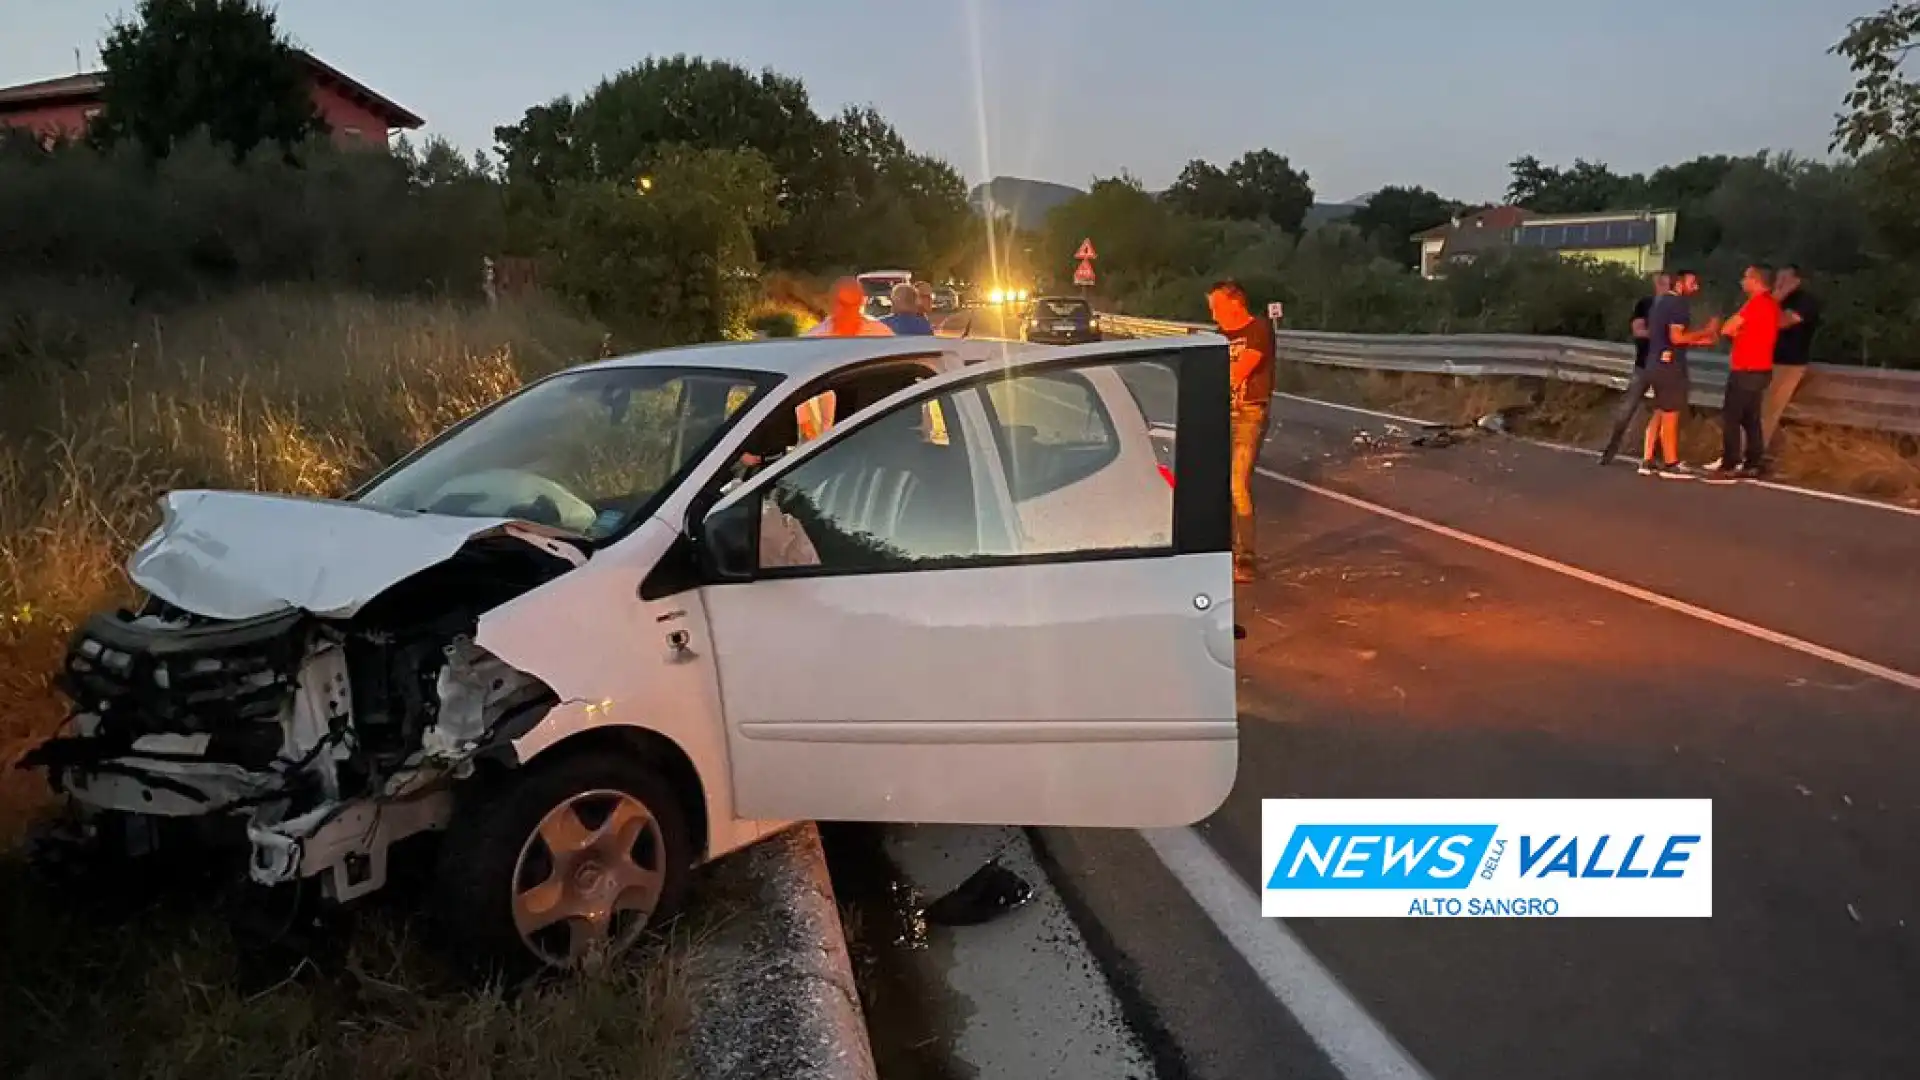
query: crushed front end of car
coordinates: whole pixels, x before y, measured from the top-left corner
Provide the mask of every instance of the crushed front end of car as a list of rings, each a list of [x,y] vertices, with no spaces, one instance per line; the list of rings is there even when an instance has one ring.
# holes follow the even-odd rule
[[[389,852],[401,840],[443,828],[452,814],[453,781],[474,769],[473,757],[498,726],[552,703],[548,687],[475,646],[473,636],[481,614],[581,564],[585,554],[560,540],[499,522],[425,522],[435,541],[416,550],[356,544],[355,526],[378,522],[362,541],[396,527],[394,516],[336,501],[278,500],[284,527],[261,532],[256,528],[262,496],[189,492],[169,499],[167,522],[134,556],[135,580],[151,594],[141,607],[96,613],[75,631],[56,681],[72,708],[62,731],[28,752],[20,767],[42,770],[69,812],[41,844],[42,854],[72,856],[76,845],[113,854],[165,860],[210,853],[265,887],[313,879],[325,898],[348,902],[386,884]],[[298,580],[245,558],[209,559],[228,545],[278,545],[283,567],[306,567]],[[355,564],[329,581],[348,592],[325,596],[330,558]]]

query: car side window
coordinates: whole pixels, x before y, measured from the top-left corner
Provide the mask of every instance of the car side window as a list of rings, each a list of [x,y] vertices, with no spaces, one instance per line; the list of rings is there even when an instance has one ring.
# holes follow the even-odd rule
[[[787,472],[771,485],[761,505],[760,569],[767,570],[810,568],[833,573],[881,572],[924,568],[975,560],[982,554],[973,467],[951,400],[943,396],[916,407],[900,408],[852,433]]]
[[[1099,395],[1085,376],[1073,371],[1054,371],[997,380],[983,388],[1012,497],[1021,502],[1067,486],[1100,470],[1117,456],[1119,437]]]
[[[1149,412],[1177,413],[1178,381],[1163,364],[1124,362],[994,376],[898,409],[850,433],[771,482],[760,502],[758,570],[771,572],[872,573],[1019,562],[1035,558],[1161,554],[1174,550],[1174,428],[1163,420],[1150,429]],[[959,422],[970,395],[988,420],[984,432]],[[996,472],[1007,479],[1004,494],[994,479]]]

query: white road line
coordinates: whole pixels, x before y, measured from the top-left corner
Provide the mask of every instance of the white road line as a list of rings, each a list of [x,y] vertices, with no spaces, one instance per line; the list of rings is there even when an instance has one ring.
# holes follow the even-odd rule
[[[1869,498],[1782,483],[1761,480],[1742,483],[1775,491],[1910,516],[1920,517],[1920,507],[1912,507]],[[1418,427],[1445,426],[1435,421],[1418,419],[1361,407],[1288,393],[1276,392],[1274,396],[1305,404],[1354,413]],[[1521,441],[1543,448],[1598,459],[1600,452],[1589,448],[1522,436]],[[1638,461],[1630,454],[1617,460],[1616,464],[1633,465]]]
[[[1445,426],[1434,421],[1418,419],[1356,406],[1284,392],[1277,392],[1272,396],[1311,405],[1340,410],[1387,420],[1417,427]]]
[[[1190,828],[1143,830],[1141,835],[1282,1006],[1292,1015],[1346,1080],[1432,1080],[1430,1076],[1278,919],[1261,917],[1259,899],[1200,835]]]
[[[1302,480],[1259,466],[1256,471],[1264,477],[1454,540],[1578,580],[1629,597],[1892,683],[1910,690],[1920,691],[1920,677],[1680,600],[1495,541]]]
[[[1920,517],[1920,508],[1906,506],[1868,498],[1763,480],[1748,480],[1741,483],[1771,490],[1911,516]],[[1598,459],[1600,452],[1589,448],[1558,443],[1532,438],[1522,438],[1524,442],[1547,449],[1578,455],[1591,459]],[[1631,453],[1616,459],[1614,465],[1631,466],[1638,463]]]

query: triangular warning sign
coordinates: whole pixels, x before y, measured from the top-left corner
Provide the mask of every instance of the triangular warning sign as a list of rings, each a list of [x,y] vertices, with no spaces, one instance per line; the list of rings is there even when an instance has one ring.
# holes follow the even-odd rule
[[[1077,266],[1074,276],[1074,282],[1078,285],[1091,285],[1095,280],[1095,272],[1092,262],[1083,257]]]
[[[1082,242],[1074,256],[1075,260],[1091,260],[1097,258],[1096,252],[1089,237]]]

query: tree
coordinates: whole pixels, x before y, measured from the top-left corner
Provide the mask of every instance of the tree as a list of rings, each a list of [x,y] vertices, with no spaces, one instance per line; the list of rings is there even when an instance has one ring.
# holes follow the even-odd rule
[[[1511,179],[1507,191],[1507,203],[1547,214],[1597,212],[1610,209],[1641,208],[1635,204],[1644,201],[1644,179],[1637,175],[1623,177],[1614,173],[1606,164],[1579,159],[1567,170],[1543,165],[1533,155],[1526,155],[1510,163]]]
[[[1232,217],[1239,202],[1237,187],[1221,169],[1204,160],[1195,159],[1189,161],[1163,197],[1174,208],[1191,216],[1204,219],[1224,219]]]
[[[1837,118],[1832,147],[1856,158],[1886,146],[1910,153],[1920,151],[1920,85],[1902,75],[1905,58],[1920,44],[1920,3],[1909,0],[1890,4],[1875,14],[1851,20],[1846,35],[1828,51],[1846,59],[1857,81],[1843,100],[1846,111]]]
[[[1244,155],[1227,169],[1226,176],[1237,190],[1234,212],[1228,216],[1246,219],[1265,219],[1291,233],[1298,233],[1314,198],[1308,174],[1292,167],[1288,159],[1267,149],[1261,149]]]
[[[1681,259],[1699,259],[1720,244],[1720,226],[1708,206],[1708,201],[1738,163],[1757,159],[1713,155],[1703,156],[1673,166],[1663,166],[1646,177],[1643,192],[1646,209],[1673,209],[1679,215],[1672,255]]]
[[[765,226],[761,248],[778,261],[799,260],[818,231],[815,218],[836,196],[839,183],[831,127],[813,111],[802,82],[766,69],[756,74],[734,63],[682,55],[648,59],[601,82],[577,102],[566,96],[527,110],[518,123],[495,128],[496,150],[509,184],[527,184],[549,199],[559,185],[589,180],[631,185],[650,156],[667,146],[759,153],[773,168],[782,224]]]
[[[822,239],[824,247],[815,256],[833,262],[869,261],[913,268],[924,277],[950,274],[966,237],[976,223],[963,177],[944,161],[911,151],[899,133],[871,106],[847,108],[831,122],[838,159],[835,163],[852,197],[841,201],[831,222],[837,235]]]
[[[766,69],[756,74],[729,62],[678,55],[648,59],[600,83],[576,103],[566,96],[527,110],[518,123],[495,128],[498,153],[507,182],[548,201],[563,184],[588,180],[612,183],[634,183],[647,157],[663,146],[756,151],[773,167],[780,215],[756,236],[761,254],[774,264],[803,269],[829,269],[871,260],[898,260],[919,268],[948,249],[969,219],[963,181],[946,163],[912,152],[885,119],[870,108],[852,108],[829,120],[815,114],[801,81]]]
[[[1071,256],[1083,238],[1097,238],[1100,257],[1098,268],[1102,290],[1110,293],[1151,287],[1166,279],[1196,270],[1193,222],[1147,192],[1136,178],[1124,174],[1119,177],[1095,179],[1088,193],[1054,208],[1047,217],[1039,248],[1047,256],[1038,269],[1043,275],[1068,280],[1073,267]]]
[[[1920,2],[1894,2],[1873,15],[1852,20],[1845,35],[1829,51],[1847,59],[1856,81],[1843,100],[1845,110],[1837,119],[1831,146],[1852,158],[1861,169],[1864,198],[1881,240],[1890,254],[1907,255],[1920,254],[1920,85],[1903,73],[1905,60],[1920,44]]]
[[[642,340],[666,342],[709,340],[740,335],[757,268],[754,233],[779,223],[778,176],[758,151],[668,146],[637,163],[649,182],[569,181],[558,192],[546,237],[545,258],[554,287],[598,318]]]
[[[1390,186],[1377,190],[1360,209],[1346,219],[1346,223],[1369,240],[1380,253],[1402,266],[1411,266],[1419,259],[1419,246],[1412,238],[1414,234],[1445,223],[1463,210],[1462,204],[1421,187]]]
[[[275,14],[256,0],[141,0],[133,18],[114,22],[101,49],[104,74],[102,109],[92,128],[93,137],[104,144],[133,140],[152,158],[164,157],[178,141],[201,129],[240,160],[261,144],[274,144],[288,157],[301,142],[328,129],[312,103],[308,75],[299,52],[280,34]]]

